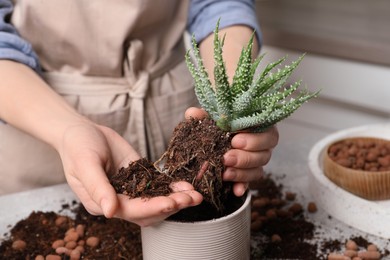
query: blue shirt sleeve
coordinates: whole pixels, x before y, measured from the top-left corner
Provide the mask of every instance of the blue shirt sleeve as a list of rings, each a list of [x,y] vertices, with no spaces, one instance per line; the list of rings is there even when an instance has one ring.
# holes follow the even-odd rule
[[[21,38],[16,30],[9,21],[13,10],[13,5],[10,0],[0,0],[0,59],[4,59],[13,60],[24,64],[30,67],[37,72],[41,71],[39,63],[38,57],[32,48],[31,44],[25,40]]]
[[[199,42],[205,38],[213,32],[218,19],[220,19],[220,28],[223,28],[234,25],[245,25],[255,30],[257,39],[260,45],[262,44],[262,36],[259,23],[258,22],[255,10],[255,0],[226,0],[222,1],[208,0],[192,0],[190,5],[187,25],[187,29],[189,33],[194,35],[197,42]]]

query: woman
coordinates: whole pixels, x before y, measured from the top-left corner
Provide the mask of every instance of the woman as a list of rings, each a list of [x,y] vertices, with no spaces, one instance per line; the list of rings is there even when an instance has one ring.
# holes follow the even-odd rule
[[[191,78],[183,61],[185,48],[183,34],[186,28],[196,35],[206,67],[212,75],[213,57],[212,31],[218,18],[221,17],[221,32],[228,35],[225,44],[225,61],[230,78],[242,47],[246,45],[254,28],[258,32],[253,1],[200,1],[160,0],[98,1],[77,0],[33,1],[20,1],[0,0],[0,119],[5,122],[0,125],[0,193],[13,192],[67,181],[82,203],[91,214],[103,214],[107,217],[119,217],[143,226],[158,222],[181,209],[199,204],[203,197],[188,183],[177,183],[174,188],[175,192],[166,197],[159,197],[144,201],[140,199],[129,200],[126,196],[116,194],[106,176],[142,156],[154,160],[163,153],[173,129],[182,118],[186,108],[197,105]],[[278,135],[275,127],[265,134],[238,134],[232,141],[232,149],[225,154],[224,161],[226,168],[223,179],[237,182],[233,189],[238,197],[246,191],[247,183],[261,177],[262,167],[270,158],[272,149],[277,143]],[[186,117],[202,117],[205,113],[201,109],[192,108],[187,110]]]

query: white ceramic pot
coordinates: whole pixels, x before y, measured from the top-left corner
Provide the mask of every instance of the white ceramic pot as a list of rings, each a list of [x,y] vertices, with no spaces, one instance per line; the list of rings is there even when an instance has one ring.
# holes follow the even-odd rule
[[[143,260],[172,260],[176,259],[185,260],[193,260],[200,259],[209,260],[213,259],[234,260],[246,260],[250,259],[250,235],[251,195],[249,191],[242,206],[234,212],[226,216],[216,219],[204,221],[190,222],[181,222],[166,220],[159,224],[154,226],[146,227],[141,228],[143,256]]]

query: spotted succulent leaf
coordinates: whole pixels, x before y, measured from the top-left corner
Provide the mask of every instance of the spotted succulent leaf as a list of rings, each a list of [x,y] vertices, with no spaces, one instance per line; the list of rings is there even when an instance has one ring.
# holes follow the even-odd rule
[[[195,82],[195,92],[197,96],[198,100],[200,104],[215,120],[219,120],[219,115],[217,111],[217,105],[215,93],[209,78],[208,74],[205,69],[203,63],[202,59],[200,57],[200,53],[198,48],[194,37],[192,37],[192,41],[193,51],[195,57],[196,63],[193,62],[189,51],[187,51],[185,58],[186,63],[189,70]]]
[[[281,103],[290,95],[294,93],[297,90],[301,83],[301,81],[298,81],[293,84],[288,88],[287,88],[283,91],[279,91],[271,93],[267,93],[266,95],[262,95],[254,98],[246,109],[240,112],[236,112],[234,115],[234,118],[237,118],[251,114],[260,112],[264,110],[270,102],[270,100],[276,100],[276,102]]]
[[[219,21],[218,22],[215,30],[214,37],[214,59],[215,63],[214,70],[214,75],[215,85],[219,88],[216,89],[217,109],[220,118],[216,121],[218,126],[223,129],[229,127],[229,122],[231,119],[231,110],[232,103],[231,94],[230,90],[231,90],[222,54],[223,52],[223,46],[225,38],[220,39],[218,35]]]
[[[289,101],[284,104],[275,107],[275,109],[270,115],[267,120],[265,120],[262,124],[257,127],[251,129],[252,132],[262,132],[264,131],[278,122],[288,117],[294,112],[304,103],[310,99],[318,95],[320,91],[314,92],[316,93],[311,93],[304,91],[302,91],[297,98],[293,98]]]
[[[205,69],[194,36],[192,40],[192,44],[195,61],[191,61],[190,52],[186,53],[186,60],[189,70],[194,78],[195,84],[195,92],[201,105],[221,129],[225,131],[236,132],[245,130],[252,132],[261,132],[280,121],[288,117],[304,103],[310,99],[318,95],[319,92],[311,93],[306,90],[302,91],[298,91],[301,81],[295,82],[286,88],[287,82],[292,73],[303,59],[303,55],[289,65],[287,65],[282,68],[277,68],[286,60],[286,56],[265,66],[264,70],[255,77],[258,67],[264,55],[260,56],[252,62],[252,52],[254,37],[254,33],[247,45],[242,50],[232,82],[230,86],[223,57],[223,48],[225,37],[219,39],[219,22],[218,20],[214,34],[214,78],[215,86],[212,86]]]
[[[233,79],[231,87],[231,94],[233,99],[235,98],[243,92],[247,90],[253,80],[253,77],[255,73],[257,66],[260,62],[261,58],[256,61],[257,65],[252,67],[252,51],[253,45],[254,35],[253,33],[247,46],[243,48],[237,66]]]

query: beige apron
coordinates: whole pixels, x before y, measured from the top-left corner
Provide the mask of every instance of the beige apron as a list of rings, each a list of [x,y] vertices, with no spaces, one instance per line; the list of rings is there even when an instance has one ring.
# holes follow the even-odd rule
[[[187,107],[198,105],[193,89],[193,82],[183,61],[184,55],[183,33],[185,29],[188,1],[174,0],[124,0],[120,1],[86,0],[63,0],[37,1],[23,0],[16,1],[12,21],[22,36],[31,42],[39,57],[45,71],[44,78],[51,86],[82,114],[98,123],[111,127],[124,137],[142,155],[154,160],[163,153],[176,124],[184,118],[184,112]],[[0,194],[60,183],[65,181],[59,157],[55,150],[44,143],[8,125],[0,123]]]

